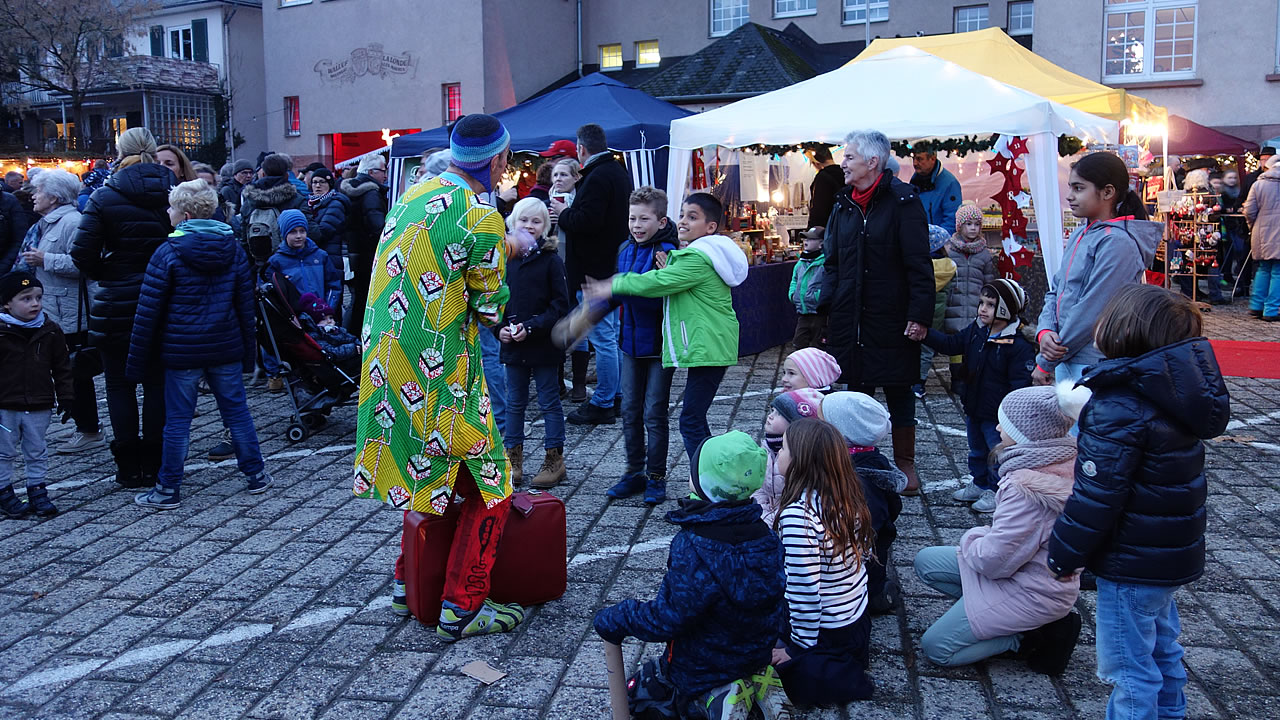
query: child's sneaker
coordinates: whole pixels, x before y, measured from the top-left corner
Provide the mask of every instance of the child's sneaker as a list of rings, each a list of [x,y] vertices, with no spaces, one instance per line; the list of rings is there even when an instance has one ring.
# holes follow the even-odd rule
[[[32,512],[38,515],[46,517],[51,517],[57,515],[58,511],[49,498],[45,484],[40,484],[27,487],[28,506]]]
[[[983,491],[978,500],[974,502],[971,507],[973,511],[980,513],[993,513],[996,507],[996,493],[989,489]]]
[[[159,509],[170,509],[179,507],[181,502],[178,488],[170,489],[158,484],[150,490],[135,496],[135,503],[141,506]]]
[[[645,490],[647,482],[647,476],[643,470],[627,470],[617,483],[608,490],[606,494],[611,499],[623,499],[634,496]]]
[[[970,503],[978,501],[983,495],[984,489],[971,482],[954,493],[952,497],[956,501]]]
[[[393,581],[391,608],[392,612],[397,615],[402,617],[411,615],[407,603],[406,584],[401,580],[397,579]]]
[[[511,631],[524,620],[524,609],[516,604],[499,604],[487,598],[478,610],[470,612],[464,612],[447,602],[443,604],[437,627],[437,634],[447,642],[454,642],[465,637]]]
[[[755,684],[756,700],[763,716],[764,720],[792,720],[795,716],[795,708],[786,693],[774,667],[770,664],[762,673],[752,676],[751,680]]]
[[[666,501],[666,484],[665,475],[648,475],[648,481],[645,488],[644,502],[649,505],[657,505]]]
[[[755,701],[753,684],[740,679],[715,689],[707,694],[705,703],[706,717],[712,720],[747,720]]]
[[[266,491],[273,483],[273,477],[264,470],[248,479],[247,493],[252,494],[260,494]]]
[[[0,490],[0,511],[9,518],[16,519],[22,518],[26,516],[29,510],[28,504],[17,497],[11,485],[9,485]]]

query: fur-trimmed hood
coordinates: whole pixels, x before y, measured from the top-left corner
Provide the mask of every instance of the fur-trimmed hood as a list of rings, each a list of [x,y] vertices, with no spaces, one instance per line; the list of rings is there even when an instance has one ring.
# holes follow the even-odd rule
[[[356,198],[366,193],[380,190],[382,186],[377,181],[366,175],[361,174],[355,177],[342,180],[340,187],[340,191],[349,197]]]
[[[298,197],[298,193],[295,187],[288,181],[287,177],[270,177],[257,180],[245,186],[242,191],[242,201],[248,201],[258,207],[291,207]]]
[[[1039,468],[1016,470],[1000,479],[1000,486],[1012,493],[1016,492],[1055,514],[1061,512],[1072,492],[1074,480],[1074,459]]]

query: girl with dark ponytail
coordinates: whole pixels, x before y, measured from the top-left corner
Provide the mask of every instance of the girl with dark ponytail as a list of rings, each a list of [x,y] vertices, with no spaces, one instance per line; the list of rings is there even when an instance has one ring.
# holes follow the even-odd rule
[[[1046,295],[1037,333],[1040,350],[1032,376],[1033,383],[1043,385],[1069,380],[1078,381],[1085,368],[1102,360],[1103,356],[1094,343],[1093,330],[1097,318],[1110,299],[1123,287],[1140,282],[1144,270],[1150,266],[1163,232],[1162,224],[1148,221],[1141,197],[1130,189],[1127,167],[1117,155],[1096,151],[1073,164],[1069,182],[1068,203],[1073,215],[1086,221],[1072,233],[1065,247],[1061,264]]]

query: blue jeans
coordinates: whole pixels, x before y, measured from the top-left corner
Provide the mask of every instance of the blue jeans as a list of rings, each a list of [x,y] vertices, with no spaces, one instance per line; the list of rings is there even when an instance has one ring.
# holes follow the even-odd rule
[[[991,450],[1002,441],[997,428],[998,423],[966,417],[966,426],[969,449],[968,460],[968,467],[975,485],[983,489],[996,490],[998,485],[998,476],[994,467],[989,467],[988,458]]]
[[[922,650],[932,663],[943,666],[967,665],[1007,651],[1015,651],[1020,647],[1021,633],[982,640],[974,635],[966,615],[956,546],[935,546],[921,549],[915,558],[914,567],[916,574],[924,583],[957,600],[952,607],[930,626],[921,639]]]
[[[197,397],[197,384],[200,377],[205,377],[216,401],[224,426],[229,430],[239,470],[250,478],[264,471],[264,463],[252,418],[248,409],[242,375],[242,364],[237,362],[216,367],[188,369],[166,369],[164,378],[166,415],[162,459],[158,475],[159,485],[174,489],[180,487],[190,440],[190,428]]]
[[[1262,311],[1265,316],[1273,316],[1280,315],[1280,260],[1257,260],[1253,281],[1252,292],[1249,305],[1251,310]]]
[[[621,371],[618,341],[619,335],[619,322],[617,309],[611,311],[587,334],[587,339],[595,350],[597,383],[589,403],[602,408],[613,409],[615,398],[619,391],[619,382]],[[577,351],[586,351],[589,347],[585,341],[573,349]],[[579,303],[583,301],[582,291],[578,291],[576,296]]]
[[[919,377],[922,384],[927,378],[928,372],[932,365],[933,359],[936,353],[933,349],[922,345],[921,349],[920,372]]]
[[[500,434],[505,434],[506,405],[507,389],[506,373],[500,359],[500,343],[488,328],[481,327],[478,332],[482,356],[482,362],[490,398],[491,410]]]
[[[528,366],[508,364],[506,368],[506,413],[504,443],[508,448],[523,444],[525,415],[529,396],[528,390],[531,378],[536,384],[538,401],[543,414],[545,429],[544,447],[548,449],[563,448],[565,441],[565,419],[560,398],[559,368],[555,365]]]
[[[688,457],[691,461],[702,442],[712,435],[707,420],[707,413],[727,369],[724,365],[714,367],[695,367],[688,370],[681,414],[679,420],[679,428]]]
[[[1098,678],[1114,686],[1108,703],[1106,718],[1110,720],[1130,720],[1185,717],[1186,705],[1183,689],[1188,677],[1182,665],[1183,647],[1176,641],[1181,629],[1174,597],[1177,587],[1168,587],[1114,582],[1098,577],[1097,582],[1097,608],[1096,625]]]
[[[1183,295],[1197,299],[1205,299],[1216,300],[1222,298],[1220,283],[1222,278],[1221,267],[1207,269],[1200,277],[1206,280],[1208,287],[1207,293],[1192,292],[1198,289],[1191,276],[1183,275],[1175,278]]]
[[[46,435],[52,416],[52,410],[37,410],[31,411],[0,409],[0,489],[10,486],[13,478],[14,464],[20,449],[25,459],[25,478],[27,487],[45,483],[48,464]]]
[[[259,347],[260,357],[264,371],[268,377],[280,377],[282,372],[282,367],[281,362],[267,345],[263,345]]]
[[[622,352],[622,409],[623,431],[627,462],[627,472],[637,472],[644,468],[648,474],[665,477],[669,444],[668,412],[674,368],[663,368],[661,358],[634,358]],[[646,446],[646,430],[649,440]]]

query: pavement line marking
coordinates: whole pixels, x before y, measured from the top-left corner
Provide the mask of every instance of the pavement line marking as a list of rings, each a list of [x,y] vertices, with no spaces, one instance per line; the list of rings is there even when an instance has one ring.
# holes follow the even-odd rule
[[[349,617],[363,610],[376,610],[390,605],[390,598],[384,595],[376,598],[362,608],[348,606],[318,609],[299,616],[277,631],[272,624],[258,623],[240,626],[208,637],[203,640],[188,639],[176,640],[128,651],[112,659],[95,659],[43,671],[28,675],[0,690],[0,695],[13,695],[38,687],[66,682],[74,682],[100,669],[114,670],[154,661],[170,659],[192,650],[217,647],[262,637],[275,633],[286,633]]]
[[[46,489],[50,490],[77,489],[94,483],[112,479],[112,476],[88,479],[84,480],[70,480],[49,484]]]
[[[922,428],[930,429],[934,429],[941,434],[960,437],[967,437],[967,431],[942,425],[936,425],[926,422],[921,422],[918,426]]]
[[[754,397],[762,395],[770,395],[782,392],[784,389],[780,387],[769,390],[753,391],[747,391],[739,394],[721,395],[713,397],[713,402],[716,402],[733,399]]]
[[[668,547],[674,536],[668,536],[631,545],[619,545],[600,548],[590,553],[580,553],[572,558],[567,565],[571,567],[618,555],[628,555],[652,551]]]
[[[329,446],[315,450],[315,454],[334,453],[350,451],[355,450],[357,446],[354,444],[347,444],[345,445]]]
[[[1274,452],[1280,452],[1280,445],[1262,442],[1252,442],[1248,443],[1253,447],[1264,450]]]
[[[1225,429],[1229,431],[1275,420],[1280,419],[1280,409],[1257,417],[1232,420]]]

